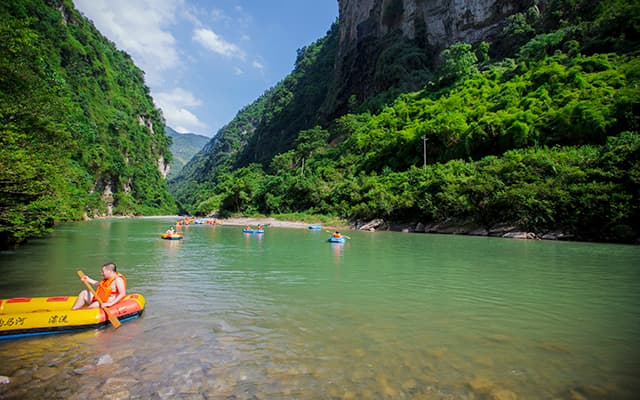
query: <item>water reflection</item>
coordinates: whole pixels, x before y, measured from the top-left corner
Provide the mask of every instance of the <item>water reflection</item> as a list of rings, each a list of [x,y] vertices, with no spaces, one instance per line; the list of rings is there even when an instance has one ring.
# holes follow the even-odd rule
[[[344,248],[345,244],[343,243],[329,243],[333,257],[334,265],[340,265],[341,261],[342,256],[343,258],[344,252]]]

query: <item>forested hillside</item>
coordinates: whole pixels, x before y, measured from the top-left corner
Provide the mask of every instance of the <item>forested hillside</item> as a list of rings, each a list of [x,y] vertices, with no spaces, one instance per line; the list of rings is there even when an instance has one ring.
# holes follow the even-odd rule
[[[165,136],[163,116],[155,107],[145,84],[143,72],[136,67],[129,56],[100,34],[93,25],[78,13],[70,0],[15,0],[0,2],[0,160],[0,247],[5,248],[46,232],[56,220],[74,219],[113,214],[123,215],[169,213],[176,211],[175,204],[161,173],[170,161],[170,139]]]
[[[441,53],[436,67],[418,63],[409,70],[411,59],[398,57],[376,65],[382,71],[407,71],[407,82],[393,80],[384,90],[368,98],[336,99],[336,90],[348,94],[343,82],[326,83],[335,65],[336,26],[323,39],[301,50],[293,73],[239,113],[185,168],[170,186],[184,208],[200,214],[218,210],[224,213],[321,213],[357,220],[383,219],[389,223],[410,223],[418,229],[436,225],[455,225],[461,234],[510,226],[540,234],[554,232],[580,240],[635,242],[640,234],[640,1],[553,0],[532,2],[529,10],[510,16],[496,42],[456,43]],[[331,104],[348,103],[348,111],[336,114]],[[404,48],[418,53],[422,47],[405,40]],[[422,76],[420,89],[406,92]],[[398,38],[395,31],[382,40]]]
[[[172,139],[172,143],[170,149],[172,156],[172,160],[170,164],[170,169],[167,175],[167,179],[177,176],[186,163],[209,142],[209,137],[191,133],[179,133],[167,126],[165,128],[168,136]]]

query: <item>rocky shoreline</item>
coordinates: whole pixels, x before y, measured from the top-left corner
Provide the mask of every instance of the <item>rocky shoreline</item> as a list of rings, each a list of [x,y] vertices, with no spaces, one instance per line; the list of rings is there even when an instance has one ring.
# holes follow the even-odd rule
[[[534,232],[523,229],[519,226],[507,224],[497,225],[489,228],[480,226],[471,222],[453,219],[438,223],[431,223],[425,224],[420,222],[406,223],[387,223],[381,219],[375,219],[371,221],[356,223],[354,228],[360,230],[383,230],[407,232],[422,233],[430,233],[494,237],[535,240],[576,240],[574,235],[559,231]]]
[[[392,231],[414,233],[430,233],[496,237],[535,240],[573,240],[574,236],[566,233],[557,231],[543,232],[531,232],[512,225],[499,225],[488,229],[469,222],[454,220],[438,223],[423,224],[419,222],[409,223],[389,223],[381,219],[376,219],[369,221],[357,221],[349,225],[335,226],[322,226],[328,230],[352,230],[375,231]],[[296,221],[280,221],[272,217],[263,218],[236,217],[232,218],[219,219],[224,225],[244,226],[248,225],[255,226],[262,224],[274,227],[297,228],[308,228],[312,223]]]

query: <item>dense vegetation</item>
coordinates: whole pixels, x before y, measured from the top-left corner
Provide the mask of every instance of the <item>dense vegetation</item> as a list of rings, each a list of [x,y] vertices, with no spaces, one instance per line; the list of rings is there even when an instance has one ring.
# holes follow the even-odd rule
[[[553,0],[535,3],[527,12],[513,15],[497,43],[455,44],[443,52],[439,69],[414,70],[407,79],[425,78],[422,89],[402,94],[402,82],[391,82],[385,90],[368,99],[348,98],[349,112],[330,122],[312,116],[310,109],[320,116],[327,103],[304,101],[302,94],[314,93],[313,99],[335,99],[337,85],[325,85],[326,79],[302,79],[309,73],[327,70],[332,63],[337,39],[335,27],[322,39],[301,51],[293,73],[245,109],[196,156],[170,185],[181,204],[191,212],[206,213],[217,210],[223,213],[320,213],[355,219],[383,218],[389,221],[433,222],[456,221],[488,228],[509,223],[534,232],[561,231],[586,240],[633,242],[640,236],[640,14],[640,1]],[[297,121],[285,129],[284,121]],[[394,65],[384,64],[384,69],[393,70]],[[398,65],[395,70],[406,70],[406,65]]]
[[[171,141],[165,136],[163,116],[154,106],[142,73],[127,54],[118,50],[75,10],[70,0],[20,0],[0,3],[0,160],[0,248],[5,248],[48,231],[56,220],[79,219],[86,216],[116,214],[146,214],[176,212],[175,203],[158,168],[159,160],[170,161],[169,146]]]

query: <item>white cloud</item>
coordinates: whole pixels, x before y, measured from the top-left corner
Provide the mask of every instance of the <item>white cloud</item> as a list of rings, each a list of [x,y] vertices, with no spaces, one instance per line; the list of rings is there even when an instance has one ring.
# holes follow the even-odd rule
[[[207,125],[202,122],[198,118],[189,108],[197,107],[201,105],[202,101],[197,98],[191,93],[181,88],[175,88],[171,91],[167,92],[161,92],[154,94],[154,100],[157,106],[161,108],[168,125],[177,131],[183,133],[191,132],[200,133],[207,130]]]
[[[232,57],[239,58],[243,60],[245,59],[245,53],[236,45],[226,41],[214,32],[208,29],[199,28],[194,30],[193,39],[207,49],[226,57]]]
[[[236,66],[235,68],[234,66],[234,75],[239,76],[239,75],[243,75],[244,73],[244,71],[240,68]]]
[[[184,0],[73,0],[78,9],[90,19],[103,34],[116,43],[117,47],[129,53],[141,69],[145,71],[147,84],[153,85],[162,81],[162,73],[167,70],[175,68],[179,65],[180,60],[175,39],[168,27],[176,23],[177,10],[182,6]]]
[[[255,59],[252,63],[252,66],[256,69],[262,71],[264,70],[264,65],[260,62],[256,60]]]

